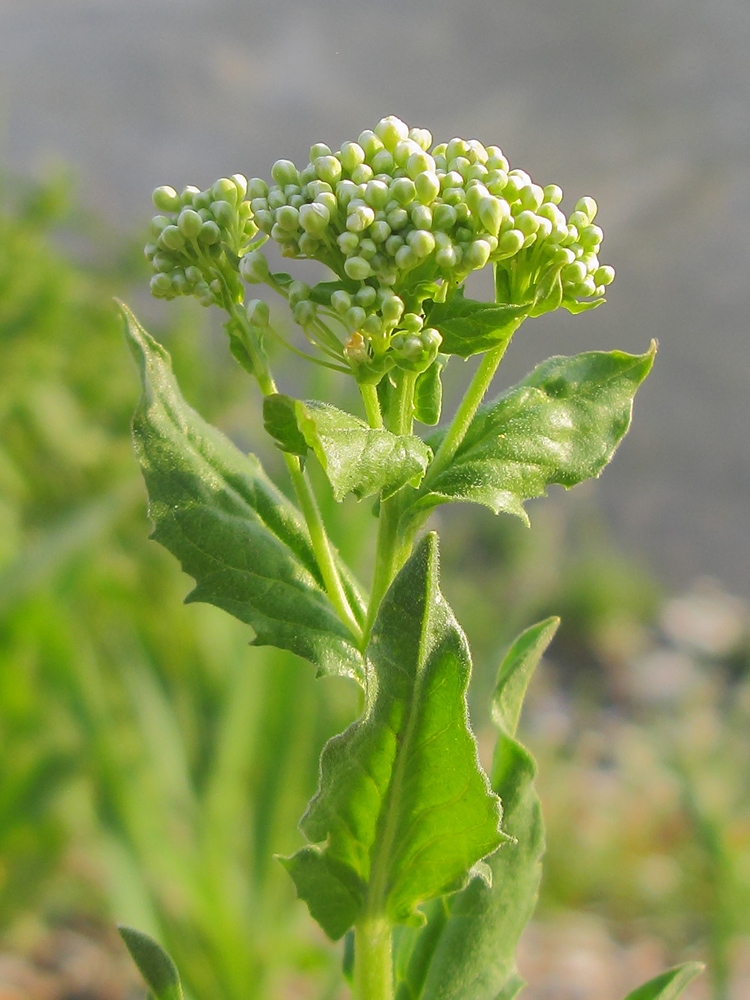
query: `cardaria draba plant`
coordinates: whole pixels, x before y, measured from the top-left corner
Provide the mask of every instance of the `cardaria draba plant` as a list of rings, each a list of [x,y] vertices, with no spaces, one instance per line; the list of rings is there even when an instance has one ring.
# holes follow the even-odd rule
[[[348,675],[362,688],[362,715],[322,750],[319,786],[300,824],[309,843],[283,862],[312,915],[332,939],[347,938],[345,969],[357,1000],[509,1000],[523,987],[515,966],[515,947],[536,902],[543,838],[533,759],[515,736],[526,685],[557,624],[553,618],[531,627],[513,644],[500,668],[491,712],[499,734],[489,776],[480,767],[465,702],[472,661],[466,639],[439,589],[437,535],[422,530],[433,508],[466,500],[527,519],[523,504],[556,483],[568,487],[601,473],[628,428],[634,394],[651,367],[655,346],[643,355],[595,352],[550,359],[488,404],[482,401],[514,332],[526,321],[562,307],[574,313],[597,307],[615,272],[598,258],[602,238],[593,198],[581,198],[566,217],[559,186],[538,187],[523,170],[512,169],[500,148],[458,138],[434,145],[430,133],[389,116],[336,151],[317,142],[305,167],[278,159],[268,181],[234,174],[205,189],[159,187],[147,256],[153,265],[152,292],[163,299],[188,294],[224,310],[232,355],[256,380],[264,399],[264,427],[283,453],[298,504],[291,503],[266,475],[257,459],[243,454],[183,401],[166,353],[124,308],[129,340],[141,368],[143,396],[134,421],[135,445],[148,487],[156,537],[197,581],[190,599],[215,603],[254,628],[256,644],[276,645],[309,660],[320,674]],[[375,498],[377,541],[369,595],[360,587],[331,544],[306,467],[317,460],[335,497]],[[320,400],[300,400],[279,392],[263,345],[269,336],[282,340],[296,353],[356,379],[365,419]],[[170,958],[149,937],[124,927],[125,940],[157,1000],[179,996],[179,979]],[[482,357],[459,406],[446,426],[420,437],[413,425],[435,426],[441,418],[441,373],[451,355]],[[311,285],[272,269],[265,251],[273,243],[286,259],[314,259],[329,269],[331,279]],[[305,351],[284,338],[264,299],[251,297],[248,287],[265,286],[283,300],[309,344]],[[674,997],[700,968],[692,964],[671,970],[632,994],[633,999]],[[494,301],[481,303],[464,295],[466,278],[487,265],[494,270]]]

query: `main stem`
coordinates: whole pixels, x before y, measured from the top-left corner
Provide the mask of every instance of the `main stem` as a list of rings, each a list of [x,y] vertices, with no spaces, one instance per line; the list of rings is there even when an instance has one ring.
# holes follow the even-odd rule
[[[355,925],[354,984],[353,994],[354,1000],[393,1000],[392,926],[382,918],[363,916]]]

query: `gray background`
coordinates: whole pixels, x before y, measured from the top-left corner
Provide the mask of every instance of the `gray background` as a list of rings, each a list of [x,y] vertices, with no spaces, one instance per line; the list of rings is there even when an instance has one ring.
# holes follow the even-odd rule
[[[0,168],[39,173],[52,160],[73,164],[86,199],[131,232],[150,217],[150,190],[161,183],[206,185],[224,173],[267,174],[275,157],[303,160],[313,140],[336,146],[391,112],[445,140],[457,134],[497,144],[538,182],[562,184],[568,210],[582,193],[596,196],[606,237],[601,258],[619,270],[606,307],[575,319],[556,314],[525,326],[510,351],[505,378],[518,376],[546,355],[604,347],[641,351],[655,335],[661,347],[656,367],[638,400],[633,431],[595,491],[617,537],[634,551],[644,551],[656,572],[675,586],[698,574],[711,574],[750,594],[750,533],[747,522],[750,475],[750,430],[748,309],[750,294],[750,4],[745,0],[510,0],[491,3],[484,0],[307,0],[0,0]]]

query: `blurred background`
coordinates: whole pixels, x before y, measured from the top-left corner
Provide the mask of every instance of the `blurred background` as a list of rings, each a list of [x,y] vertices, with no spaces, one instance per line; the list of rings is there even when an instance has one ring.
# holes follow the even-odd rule
[[[711,970],[690,996],[737,1000],[750,996],[750,533],[747,529],[750,453],[748,229],[750,225],[750,7],[741,0],[624,0],[620,2],[389,0],[3,0],[0,10],[0,774],[0,998],[123,998],[139,986],[109,929],[116,918],[149,929],[173,950],[194,1000],[336,996],[338,952],[316,935],[273,856],[299,846],[294,826],[314,788],[319,746],[353,717],[352,693],[340,682],[314,683],[308,668],[288,656],[247,649],[248,630],[211,608],[180,605],[190,582],[147,537],[144,495],[130,447],[127,425],[139,391],[110,297],[126,298],[173,353],[186,398],[247,448],[256,448],[257,403],[205,312],[196,304],[151,302],[142,247],[155,185],[207,184],[235,171],[266,176],[279,156],[304,161],[315,140],[336,147],[391,112],[445,140],[456,134],[497,145],[540,184],[560,183],[568,210],[585,193],[597,199],[606,236],[601,259],[619,271],[604,308],[577,317],[555,314],[524,326],[503,363],[498,390],[550,354],[615,347],[639,353],[658,337],[658,363],[636,400],[634,427],[601,481],[530,505],[533,531],[469,508],[443,515],[445,589],[476,650],[473,719],[484,734],[487,695],[503,648],[519,629],[550,612],[565,622],[531,694],[525,737],[538,757],[550,844],[539,917],[523,945],[530,1000],[614,1000],[671,961],[708,958]],[[366,511],[348,503],[340,513],[338,543],[366,575],[368,554],[357,547]]]

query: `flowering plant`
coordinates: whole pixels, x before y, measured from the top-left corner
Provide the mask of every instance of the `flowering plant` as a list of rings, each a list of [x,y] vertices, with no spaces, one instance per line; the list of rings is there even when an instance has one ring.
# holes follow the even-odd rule
[[[308,842],[283,862],[310,912],[331,939],[347,938],[345,970],[358,1000],[512,998],[521,988],[514,948],[536,902],[543,838],[533,759],[516,736],[525,688],[558,623],[552,618],[529,628],[511,647],[500,669],[491,708],[498,739],[489,775],[481,768],[465,700],[472,665],[467,640],[439,589],[438,535],[423,531],[432,509],[465,500],[528,519],[523,504],[556,483],[569,488],[603,470],[628,428],[634,394],[652,366],[654,345],[643,355],[601,351],[550,359],[491,402],[482,402],[510,340],[524,321],[563,307],[574,314],[600,305],[615,272],[598,258],[602,238],[593,198],[581,198],[567,217],[561,209],[562,190],[537,185],[496,147],[459,139],[434,145],[430,133],[389,116],[336,151],[316,142],[303,169],[284,159],[273,164],[270,182],[237,174],[204,189],[159,187],[147,256],[153,265],[152,292],[163,299],[188,294],[224,310],[231,353],[255,380],[264,398],[264,427],[283,454],[297,501],[295,505],[270,481],[257,458],[244,454],[184,402],[166,354],[123,306],[129,341],[140,366],[144,393],[134,421],[134,440],[149,492],[155,536],[197,581],[189,600],[212,602],[253,627],[256,643],[292,650],[323,674],[346,675],[361,687],[361,716],[322,749],[319,785],[300,824]],[[334,499],[374,497],[378,528],[371,587],[365,593],[331,543],[306,465],[319,462]],[[355,378],[364,416],[278,392],[265,348],[271,336],[313,361]],[[180,996],[179,977],[169,957],[147,936],[125,927],[122,935],[157,1000]],[[441,374],[451,355],[482,358],[449,424],[420,437],[414,425],[437,426],[442,410]],[[271,267],[267,251],[275,244],[284,258],[318,260],[331,276],[313,286]],[[247,287],[264,286],[282,299],[314,354],[290,341],[264,299],[248,297]],[[693,964],[669,971],[631,995],[640,999],[675,996],[700,968]],[[466,277],[487,265],[494,270],[494,301],[479,302],[465,296]]]

